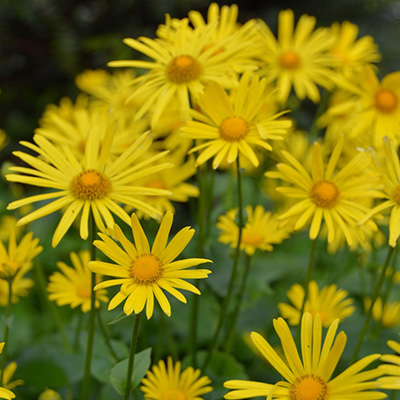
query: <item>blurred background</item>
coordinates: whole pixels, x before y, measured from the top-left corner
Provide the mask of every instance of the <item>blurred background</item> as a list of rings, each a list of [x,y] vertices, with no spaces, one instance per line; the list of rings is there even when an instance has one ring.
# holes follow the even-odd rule
[[[64,96],[75,97],[78,92],[74,84],[75,76],[86,69],[106,68],[107,61],[134,57],[133,51],[122,43],[122,38],[143,36],[154,37],[157,26],[164,21],[165,12],[178,19],[186,16],[189,10],[195,9],[205,14],[211,1],[197,0],[96,0],[90,1],[66,0],[62,1],[48,0],[0,0],[0,125],[12,139],[10,146],[23,139],[30,139],[47,104],[56,103]],[[400,69],[400,48],[398,41],[400,34],[400,1],[388,0],[338,0],[332,1],[310,0],[283,0],[279,1],[253,0],[234,2],[218,1],[219,5],[235,3],[239,5],[239,21],[244,22],[251,18],[262,18],[275,31],[278,11],[289,7],[294,10],[297,18],[304,13],[316,16],[318,26],[329,26],[332,22],[348,20],[359,25],[361,35],[372,35],[377,43],[382,54],[382,62],[379,66],[381,75]]]

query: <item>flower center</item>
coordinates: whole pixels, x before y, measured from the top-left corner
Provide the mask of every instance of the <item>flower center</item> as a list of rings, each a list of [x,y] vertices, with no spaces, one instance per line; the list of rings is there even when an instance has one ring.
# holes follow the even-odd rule
[[[77,199],[84,200],[92,200],[101,199],[105,197],[111,190],[111,183],[109,179],[103,174],[97,171],[93,170],[87,170],[74,177],[71,183],[70,188],[72,193]]]
[[[130,277],[137,283],[149,285],[157,281],[161,276],[163,272],[162,264],[161,260],[157,257],[151,254],[146,254],[139,256],[134,260],[133,260],[130,267]]]
[[[328,388],[324,380],[318,376],[312,375],[305,375],[300,378],[297,378],[295,382],[291,384],[290,391],[290,400],[325,400],[327,397],[327,392]]]
[[[315,183],[314,184],[311,189],[310,196],[313,202],[318,206],[324,208],[330,208],[337,204],[339,196],[339,191],[336,185],[332,182],[324,180],[322,180]]]
[[[78,285],[76,289],[77,296],[83,299],[89,299],[91,296],[91,286],[89,281],[85,282],[83,282]]]
[[[189,55],[183,55],[174,58],[168,65],[166,71],[167,78],[174,83],[181,84],[190,82],[196,79],[201,75],[202,71],[202,67],[200,63],[196,59]]]
[[[256,245],[262,242],[264,238],[265,237],[261,234],[257,232],[254,232],[244,229],[242,233],[242,243],[250,245]]]
[[[393,199],[396,203],[400,205],[400,185],[399,185],[395,187],[392,194]]]
[[[153,180],[149,182],[148,182],[146,186],[150,188],[163,189],[165,189],[165,185],[163,181],[159,179],[155,179],[157,180]]]
[[[398,104],[398,99],[396,95],[392,90],[386,89],[379,89],[375,94],[375,108],[380,111],[384,113],[389,113],[393,112],[396,108]]]
[[[221,124],[219,128],[219,132],[222,139],[231,142],[239,141],[245,137],[248,131],[248,123],[243,119],[239,117],[227,117]]]
[[[186,396],[185,395],[182,391],[178,390],[170,390],[164,394],[162,398],[162,400],[186,400]]]
[[[282,53],[279,58],[279,63],[282,68],[287,69],[296,69],[300,67],[301,63],[301,62],[300,58],[296,52],[289,50]]]

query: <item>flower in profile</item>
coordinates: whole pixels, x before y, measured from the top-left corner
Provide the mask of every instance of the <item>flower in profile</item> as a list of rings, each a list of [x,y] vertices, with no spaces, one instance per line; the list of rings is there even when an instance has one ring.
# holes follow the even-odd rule
[[[15,394],[13,392],[6,388],[2,387],[0,387],[0,398],[3,399],[9,400],[15,398]],[[1,342],[0,345],[0,354],[2,353],[5,343],[6,342]]]
[[[17,303],[20,297],[25,297],[29,295],[29,291],[34,285],[34,281],[29,278],[25,278],[25,275],[33,266],[28,264],[18,269],[11,282],[12,288],[12,303]],[[4,279],[0,279],[0,306],[5,308],[8,304],[9,300],[9,282]]]
[[[270,212],[265,211],[264,206],[258,205],[254,208],[248,205],[246,208],[247,219],[243,227],[240,247],[248,255],[253,255],[257,249],[264,251],[273,251],[273,244],[279,244],[285,239],[289,237],[289,231],[285,227],[279,228],[276,216]],[[221,232],[219,237],[219,241],[225,244],[229,244],[234,249],[237,245],[239,232],[239,228],[236,222],[237,209],[233,209],[218,218],[217,226]]]
[[[132,313],[138,314],[146,307],[146,315],[149,320],[153,313],[155,297],[165,314],[171,316],[171,306],[163,291],[164,290],[185,304],[187,300],[178,289],[183,289],[200,295],[200,290],[184,279],[199,279],[206,278],[211,271],[206,269],[197,269],[189,270],[188,268],[211,261],[203,258],[193,258],[174,261],[177,256],[182,252],[194,235],[194,230],[189,227],[182,228],[167,245],[168,238],[174,215],[168,211],[163,218],[151,249],[145,234],[135,214],[131,216],[131,226],[135,244],[130,242],[116,223],[109,231],[114,238],[121,243],[122,248],[111,238],[104,234],[100,233],[101,240],[94,241],[94,245],[117,264],[99,261],[93,261],[88,264],[91,271],[114,277],[119,279],[108,280],[96,285],[95,290],[99,290],[110,286],[121,285],[120,290],[109,303],[108,309],[112,310],[126,299],[123,310],[128,316]]]
[[[285,359],[281,358],[266,340],[256,332],[251,332],[251,339],[263,356],[276,370],[284,379],[274,384],[237,380],[226,381],[224,386],[232,390],[223,397],[227,399],[243,399],[261,396],[265,398],[279,400],[328,400],[351,399],[368,399],[373,400],[386,398],[386,394],[375,390],[381,388],[376,379],[384,373],[377,368],[364,372],[359,372],[380,357],[379,353],[364,357],[333,378],[332,376],[342,354],[347,340],[346,334],[342,331],[334,338],[340,321],[336,320],[330,325],[322,346],[322,323],[318,313],[314,318],[307,312],[302,316],[301,331],[301,344],[302,360],[301,360],[289,327],[282,318],[275,319],[273,323],[283,348]]]
[[[167,364],[162,360],[152,367],[152,370],[147,371],[146,377],[141,380],[142,386],[140,387],[144,395],[145,400],[202,400],[201,396],[214,390],[210,385],[211,381],[207,376],[200,377],[201,373],[200,369],[196,369],[189,367],[182,371],[180,362],[173,363],[173,359],[169,356],[167,360]]]
[[[393,340],[388,340],[387,344],[396,354],[388,354],[382,355],[380,360],[386,362],[386,364],[381,364],[378,368],[382,370],[387,376],[382,377],[377,380],[381,385],[382,389],[386,389],[399,390],[400,388],[400,343]]]
[[[400,301],[386,301],[384,305],[381,297],[378,297],[375,302],[372,311],[372,315],[375,321],[381,324],[383,328],[392,328],[398,326],[400,323]],[[367,297],[364,300],[365,309],[368,310],[371,304],[371,299]]]
[[[78,254],[71,251],[70,256],[73,267],[69,266],[63,262],[58,262],[57,265],[61,272],[54,272],[49,278],[49,283],[47,287],[49,294],[49,300],[55,301],[58,306],[68,305],[72,308],[81,307],[82,312],[87,313],[91,308],[91,272],[88,267],[90,259],[90,251],[82,251]],[[100,308],[100,302],[108,302],[108,299],[106,290],[100,290],[95,293],[95,307]],[[98,283],[102,280],[98,274],[96,277]]]
[[[268,82],[276,82],[281,104],[286,102],[292,87],[299,99],[309,98],[315,103],[320,101],[320,94],[317,86],[330,87],[332,83],[330,77],[331,72],[332,56],[328,53],[334,39],[327,28],[314,29],[317,18],[303,14],[298,21],[296,28],[294,28],[294,14],[292,10],[284,10],[279,13],[278,20],[278,37],[276,38],[264,21],[260,21],[260,30],[263,49],[262,60],[266,65],[260,72],[266,76]]]
[[[294,230],[300,230],[310,222],[310,228],[309,235],[310,239],[315,240],[320,232],[322,221],[326,223],[328,243],[332,243],[337,235],[337,231],[341,231],[345,237],[347,244],[351,247],[354,243],[352,231],[357,228],[357,223],[371,210],[364,204],[366,199],[371,199],[380,193],[376,190],[380,187],[379,180],[379,175],[370,168],[371,158],[367,152],[360,152],[338,171],[335,171],[343,149],[344,141],[343,136],[335,147],[325,168],[320,144],[316,142],[313,148],[311,174],[305,169],[303,165],[290,154],[284,151],[281,152],[287,162],[277,164],[278,171],[267,172],[265,176],[280,179],[284,182],[292,183],[292,187],[279,187],[275,190],[288,197],[298,201],[286,211],[277,218],[284,222],[294,223]]]
[[[12,230],[9,237],[8,246],[7,250],[2,241],[0,241],[0,278],[7,280],[13,280],[18,274],[23,275],[32,268],[33,264],[32,263],[33,259],[43,250],[43,247],[38,245],[40,239],[36,238],[33,238],[33,233],[29,231],[17,244],[16,235],[16,231]]]
[[[162,152],[140,162],[136,161],[149,149],[152,141],[148,134],[141,135],[133,144],[114,160],[110,161],[109,157],[113,139],[114,129],[110,126],[102,143],[96,131],[90,132],[85,148],[84,158],[80,160],[73,153],[69,147],[57,147],[45,138],[39,135],[34,136],[35,145],[26,141],[21,144],[39,154],[41,158],[19,151],[13,153],[32,167],[30,168],[16,166],[9,169],[21,174],[9,174],[5,176],[8,180],[56,190],[51,192],[36,195],[12,202],[8,205],[8,209],[15,209],[30,203],[49,200],[47,204],[25,216],[17,222],[20,226],[64,208],[62,217],[54,233],[52,242],[53,248],[57,245],[68,230],[80,213],[80,237],[87,240],[88,234],[89,216],[91,210],[98,230],[105,232],[106,226],[113,226],[114,222],[113,213],[129,224],[131,219],[121,205],[127,205],[140,210],[157,219],[160,215],[158,211],[137,198],[142,195],[155,196],[170,194],[162,189],[141,187],[136,185],[137,180],[169,167],[171,164],[163,163],[156,166],[150,165],[158,158],[164,156],[167,152]]]
[[[8,138],[4,130],[0,129],[0,151],[7,145],[8,139]]]
[[[194,148],[190,152],[202,151],[195,162],[199,165],[214,157],[213,168],[217,168],[226,157],[228,163],[232,163],[240,156],[244,156],[255,166],[259,166],[259,161],[252,147],[256,146],[268,150],[273,150],[269,140],[282,140],[288,129],[291,125],[291,121],[276,119],[283,114],[268,115],[263,109],[267,96],[265,79],[259,79],[257,75],[246,73],[240,79],[238,90],[228,95],[218,83],[214,82],[207,85],[203,95],[199,98],[197,105],[202,112],[191,111],[196,121],[187,121],[181,129],[184,138],[197,139],[205,141]]]
[[[12,390],[16,387],[24,384],[24,381],[21,379],[19,379],[12,381],[13,376],[15,373],[17,369],[17,363],[13,361],[14,362],[10,362],[4,369],[3,374],[2,386],[3,385],[5,389]]]
[[[319,313],[323,327],[328,327],[337,319],[342,320],[352,315],[355,309],[352,298],[347,298],[348,292],[342,289],[338,289],[336,284],[325,286],[320,290],[316,281],[310,281],[308,289],[308,297],[305,304],[304,310],[314,316]],[[278,307],[281,315],[289,324],[294,326],[299,325],[301,318],[300,314],[304,297],[304,288],[298,284],[294,284],[287,293],[287,295],[292,305],[285,303],[279,303]]]
[[[62,399],[59,393],[52,389],[47,388],[39,395],[38,400],[62,400]]]

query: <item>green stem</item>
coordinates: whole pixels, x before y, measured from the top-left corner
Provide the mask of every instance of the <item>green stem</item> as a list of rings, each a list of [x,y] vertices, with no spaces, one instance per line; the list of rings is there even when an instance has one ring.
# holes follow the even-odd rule
[[[4,340],[5,344],[3,350],[1,358],[0,369],[0,380],[2,386],[4,384],[3,379],[3,374],[6,362],[7,355],[7,351],[9,346],[9,334],[12,322],[11,312],[12,306],[12,283],[13,279],[10,279],[6,282],[8,282],[9,293],[8,294],[8,302],[6,310],[5,321]]]
[[[110,350],[111,356],[117,361],[121,361],[115,352],[110,340],[110,338],[108,334],[107,329],[104,324],[101,316],[100,309],[97,309],[97,315],[99,323],[99,325],[103,334],[104,339],[108,348]]]
[[[357,358],[358,354],[369,324],[372,315],[372,311],[376,301],[378,297],[384,281],[385,280],[386,272],[390,262],[392,255],[394,251],[394,247],[389,246],[389,249],[383,266],[377,283],[375,287],[370,306],[368,309],[358,340],[351,360],[351,364],[353,364]]]
[[[247,279],[251,264],[252,256],[248,255],[247,254],[245,270],[242,279],[241,285],[236,298],[236,303],[231,321],[230,325],[228,329],[228,336],[226,341],[225,352],[229,354],[231,350],[233,342],[236,329],[237,320],[239,313],[243,297],[245,292]]]
[[[233,266],[229,283],[227,292],[222,305],[220,316],[217,326],[216,330],[212,339],[210,347],[205,360],[201,369],[204,370],[212,358],[216,350],[218,350],[219,344],[219,339],[220,333],[222,329],[230,300],[232,295],[234,285],[236,280],[239,260],[241,251],[240,247],[242,235],[243,223],[243,204],[242,195],[241,174],[240,167],[239,158],[237,158],[237,181],[238,203],[238,239],[234,257]]]
[[[129,356],[128,365],[126,385],[124,400],[129,400],[131,388],[132,375],[133,371],[134,361],[136,350],[138,335],[139,330],[139,326],[141,314],[140,313],[135,315],[135,320],[132,332],[132,334],[130,346],[130,352]]]
[[[78,314],[78,319],[76,328],[75,333],[74,339],[74,343],[73,347],[76,352],[79,348],[80,333],[81,331],[83,318],[83,314],[79,309]]]
[[[87,345],[85,362],[84,377],[82,387],[82,400],[87,400],[89,396],[89,386],[90,380],[91,362],[92,358],[94,341],[95,331],[96,309],[95,305],[96,301],[96,295],[94,289],[96,282],[96,274],[92,272],[91,275],[91,306],[89,318],[88,340]],[[93,215],[92,220],[90,232],[90,259],[95,261],[96,257],[96,248],[93,243],[95,239],[96,235],[96,227]]]
[[[300,341],[301,325],[301,321],[305,308],[306,302],[308,298],[309,286],[309,284],[311,280],[314,263],[316,249],[316,245],[317,239],[313,239],[312,243],[309,260],[304,287],[304,297],[303,299],[299,317],[299,324],[297,330],[297,334],[296,338],[298,343]]]

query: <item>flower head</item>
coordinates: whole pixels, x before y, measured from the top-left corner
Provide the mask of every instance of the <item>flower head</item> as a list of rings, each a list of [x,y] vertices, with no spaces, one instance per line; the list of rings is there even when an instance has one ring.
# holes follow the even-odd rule
[[[173,363],[172,358],[168,356],[167,364],[161,359],[157,365],[153,366],[151,371],[147,371],[147,375],[142,381],[141,389],[144,394],[145,400],[202,400],[201,396],[212,391],[212,387],[208,385],[212,382],[209,378],[205,376],[200,377],[201,371],[190,367],[181,372],[181,362]]]
[[[375,321],[381,324],[385,328],[392,328],[400,325],[400,301],[388,301],[383,304],[382,298],[378,297],[375,302],[372,311],[372,315]],[[368,310],[371,304],[371,299],[367,297],[364,299],[365,309]]]
[[[206,278],[211,271],[206,269],[199,269],[189,270],[190,267],[211,261],[200,258],[195,258],[173,261],[187,245],[194,234],[194,230],[186,227],[179,231],[167,246],[169,234],[173,220],[172,212],[167,212],[162,220],[151,250],[144,232],[135,214],[131,218],[131,226],[135,244],[131,243],[126,237],[119,226],[115,224],[113,229],[109,229],[112,236],[121,244],[122,248],[112,239],[104,234],[99,234],[102,240],[95,240],[94,245],[117,264],[92,260],[88,267],[94,272],[119,278],[105,281],[95,286],[96,291],[110,286],[121,285],[120,290],[109,303],[109,309],[113,309],[126,299],[123,310],[129,316],[132,312],[138,314],[146,307],[146,315],[148,319],[152,317],[155,297],[166,315],[171,316],[171,306],[163,291],[164,290],[185,304],[187,300],[178,289],[187,290],[200,295],[200,290],[184,279],[199,279]]]
[[[13,376],[15,373],[17,369],[17,363],[13,361],[8,364],[4,369],[3,374],[3,378],[2,385],[4,385],[4,388],[10,390],[14,389],[16,387],[24,384],[24,381],[21,379],[19,379],[12,381]]]
[[[398,354],[386,354],[381,357],[381,361],[387,362],[377,367],[390,376],[385,376],[378,379],[378,381],[383,389],[387,389],[398,390],[400,389],[400,343],[392,340],[389,340],[387,343],[390,348]]]
[[[336,320],[330,325],[322,346],[322,325],[319,313],[314,318],[307,312],[302,316],[301,331],[301,343],[302,361],[288,326],[284,320],[280,318],[274,320],[274,327],[280,339],[286,360],[281,358],[266,340],[259,333],[252,332],[251,337],[255,345],[269,363],[273,366],[283,379],[275,384],[234,380],[225,382],[224,386],[233,390],[225,395],[225,399],[243,399],[261,396],[278,400],[313,400],[362,399],[367,398],[371,400],[386,398],[386,394],[374,390],[380,388],[376,378],[384,374],[381,370],[375,369],[364,372],[359,372],[380,357],[379,353],[367,356],[357,362],[332,379],[332,376],[344,349],[347,339],[343,330],[334,338],[340,321]]]
[[[13,392],[8,389],[1,387],[0,388],[0,398],[9,400],[15,398],[15,394]],[[0,345],[0,354],[2,353],[5,343],[6,342],[1,342]],[[4,385],[4,380],[3,383]],[[10,373],[10,370],[9,371]]]

